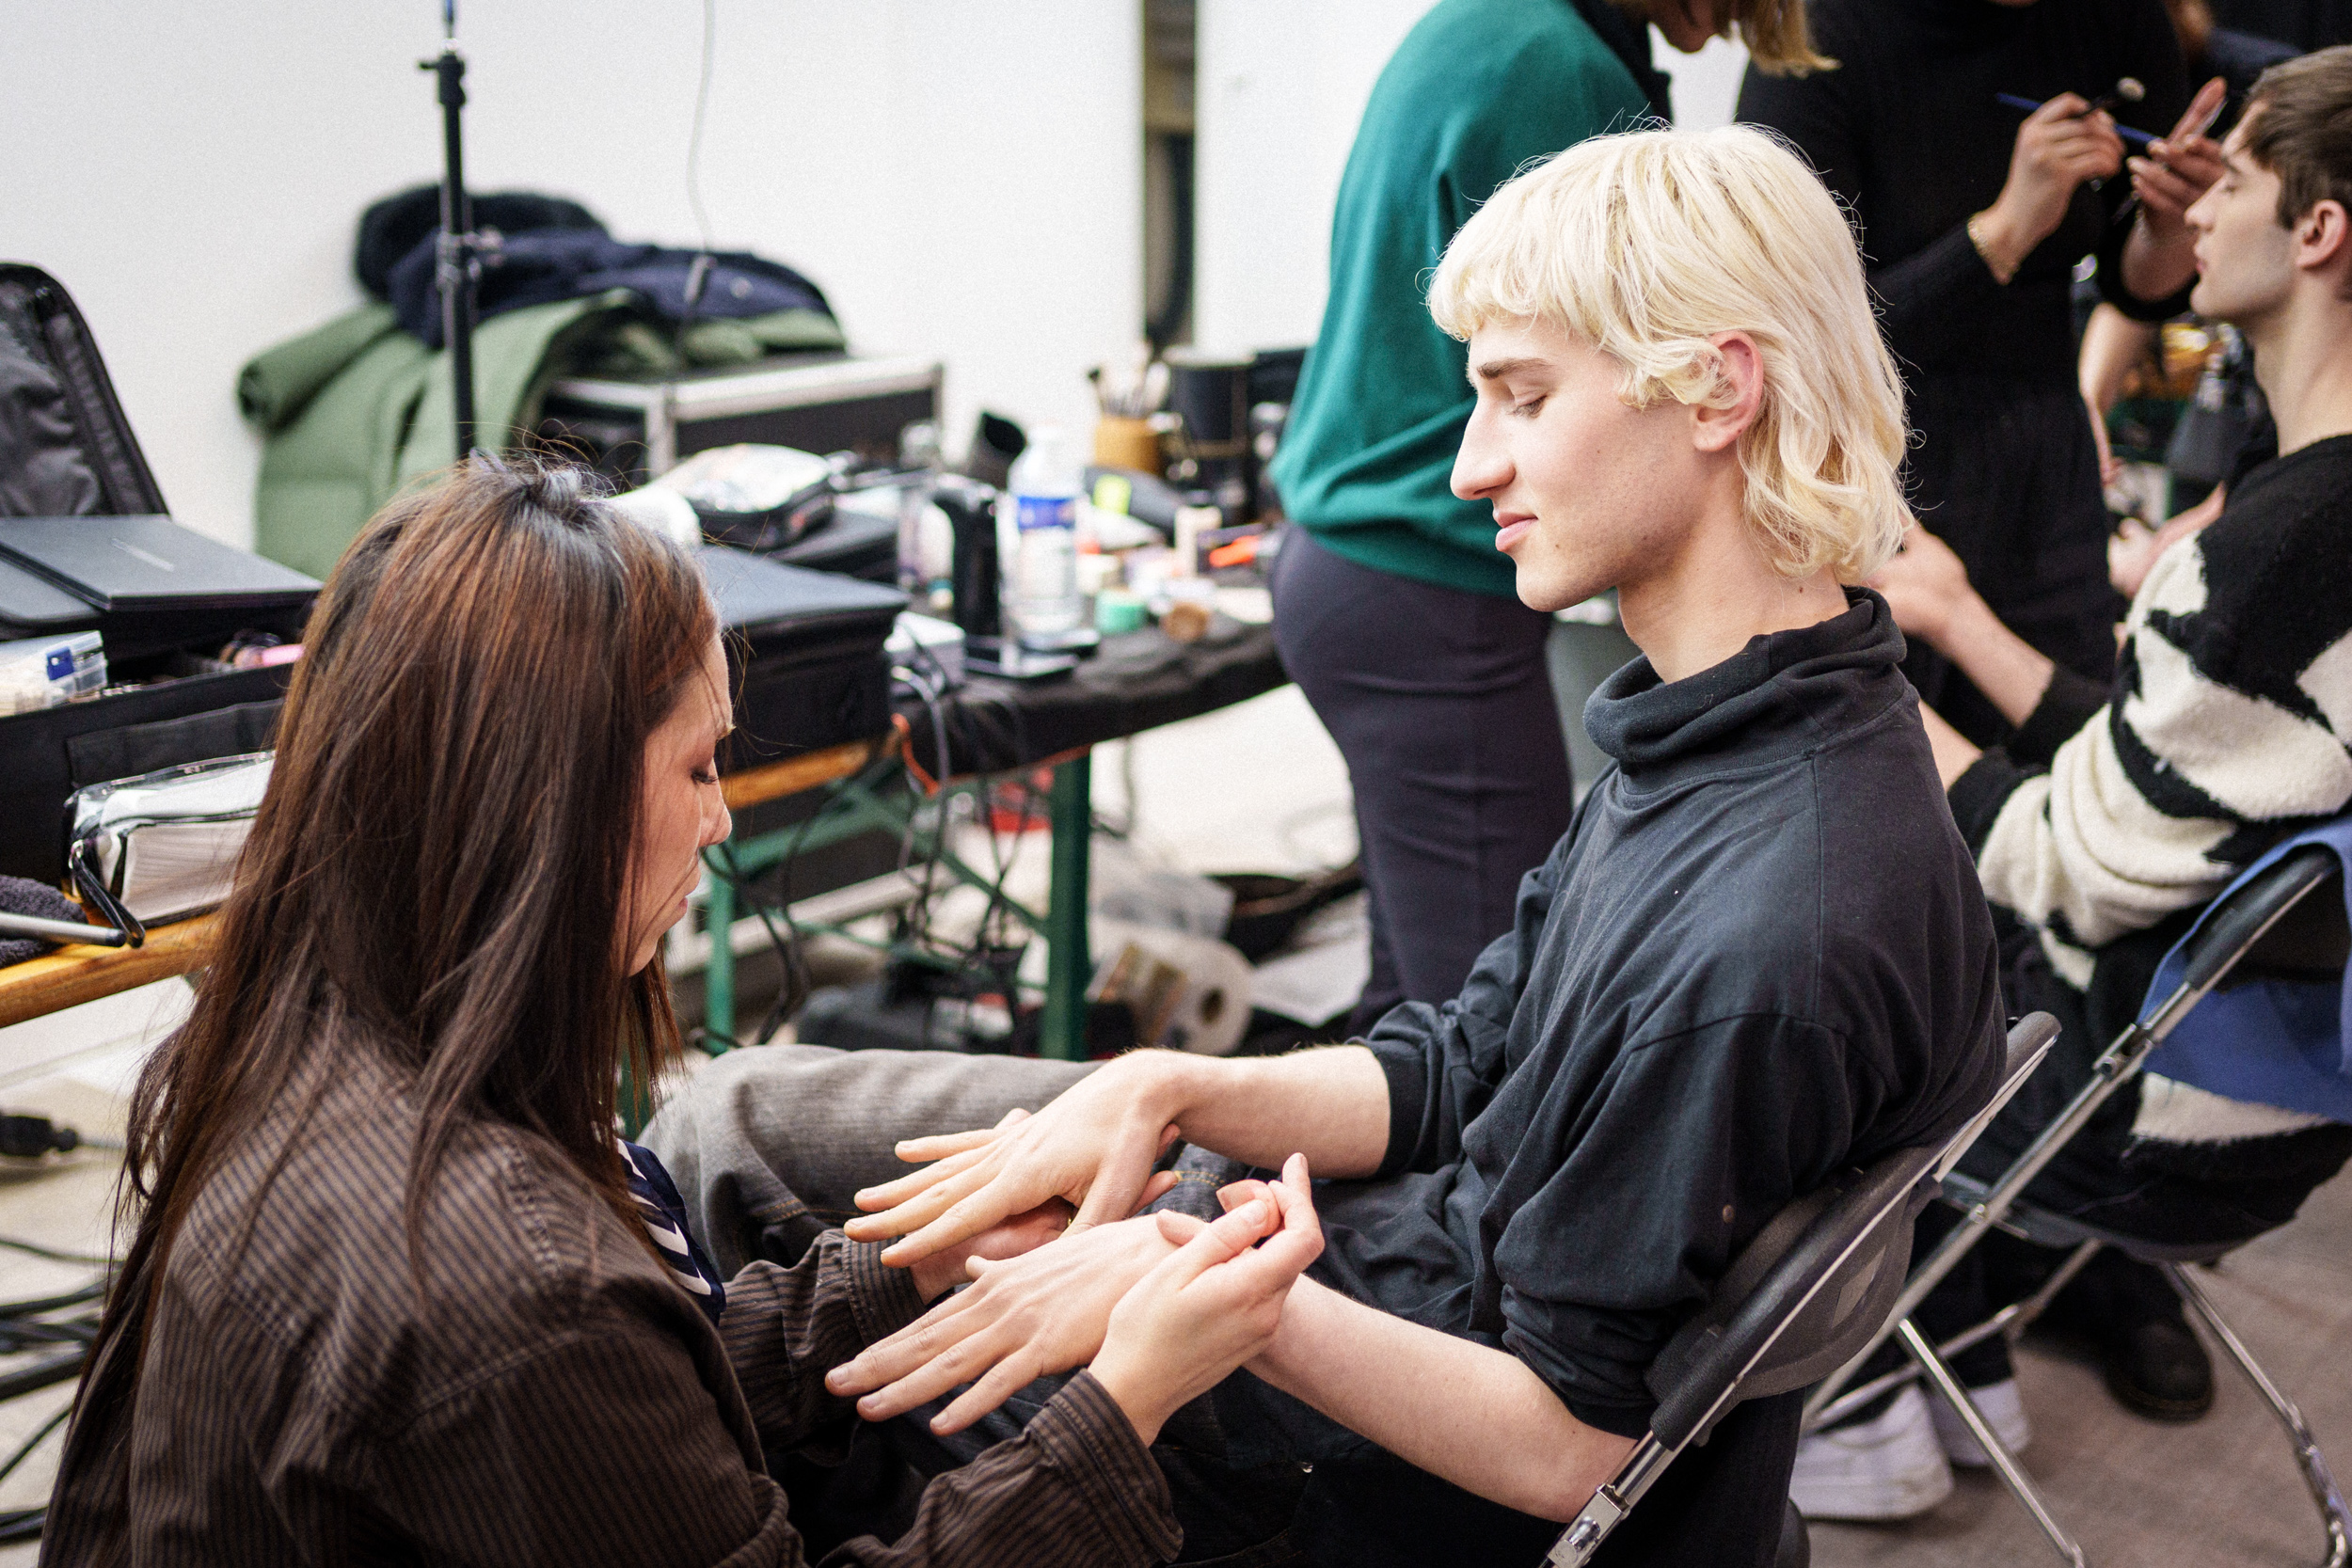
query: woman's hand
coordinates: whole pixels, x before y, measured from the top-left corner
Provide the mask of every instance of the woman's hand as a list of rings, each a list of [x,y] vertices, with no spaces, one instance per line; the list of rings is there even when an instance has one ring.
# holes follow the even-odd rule
[[[2203,85],[2168,137],[2150,144],[2145,155],[2129,159],[2133,190],[2140,202],[2140,223],[2153,242],[2165,248],[2185,247],[2193,242],[2185,221],[2185,212],[2224,171],[2220,147],[2198,128],[2209,125],[2226,97],[2226,82],[2217,76]]]
[[[858,1414],[869,1420],[884,1420],[939,1397],[961,1383],[975,1384],[935,1418],[931,1426],[944,1435],[963,1429],[1036,1378],[1087,1365],[1102,1348],[1112,1311],[1128,1290],[1176,1251],[1178,1243],[1151,1217],[1094,1227],[1016,1259],[993,1262],[977,1259],[969,1267],[976,1283],[827,1375],[827,1388],[838,1397],[858,1396]]]
[[[1947,545],[1915,523],[1906,535],[1902,548],[1867,584],[1886,598],[1900,630],[1946,652],[1945,640],[1956,615],[1976,596],[1963,563]]]
[[[1031,1117],[1009,1118],[993,1129],[910,1140],[897,1146],[899,1159],[933,1163],[924,1170],[854,1196],[860,1207],[873,1212],[850,1220],[843,1228],[852,1240],[904,1238],[882,1254],[884,1262],[903,1267],[1057,1197],[1076,1207],[1073,1231],[1124,1218],[1154,1195],[1152,1167],[1176,1135],[1171,1052],[1138,1052],[1120,1057],[1074,1085]]]
[[[1092,1371],[1125,1410],[1147,1444],[1174,1411],[1265,1350],[1273,1342],[1291,1287],[1321,1251],[1323,1241],[1304,1155],[1292,1155],[1279,1183],[1237,1183],[1219,1193],[1230,1212],[1210,1226],[1171,1212],[1153,1217],[1167,1238],[1185,1237],[1182,1248],[1155,1267],[1119,1301]]]
[[[1064,1235],[1075,1215],[1073,1208],[1057,1197],[914,1263],[909,1271],[921,1297],[927,1304],[972,1277],[967,1266],[972,1260],[993,1261],[1022,1256]]]
[[[2114,176],[2122,166],[2122,145],[2112,119],[2103,111],[2092,112],[2087,100],[2070,91],[2050,100],[2025,119],[2016,135],[2008,175],[1999,196],[1972,230],[1996,277],[2006,284],[2030,252],[2061,225],[2077,188],[2086,181]]]

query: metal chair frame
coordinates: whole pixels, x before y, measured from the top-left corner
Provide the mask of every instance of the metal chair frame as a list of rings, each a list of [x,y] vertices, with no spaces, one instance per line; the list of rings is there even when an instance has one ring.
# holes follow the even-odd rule
[[[2134,1076],[2172,1029],[2312,891],[2330,882],[2342,867],[2331,850],[2314,844],[2295,850],[2232,893],[2212,911],[2194,941],[2181,981],[2161,1002],[2122,1031],[2093,1065],[2090,1081],[1998,1178],[1989,1183],[1956,1176],[1946,1181],[1942,1196],[1963,1212],[1963,1218],[1910,1276],[1886,1327],[1807,1399],[1805,1431],[1817,1431],[1914,1378],[1924,1378],[1949,1405],[1987,1454],[1996,1474],[2062,1560],[2082,1568],[2089,1559],[2058,1521],[1948,1367],[1947,1358],[1998,1333],[2014,1341],[2104,1244],[2155,1265],[2260,1396],[2285,1431],[2327,1535],[2322,1568],[2345,1568],[2352,1560],[2352,1513],[2307,1423],[2180,1264],[2212,1261],[2241,1245],[2164,1246],[2100,1229],[2022,1203],[2020,1194],[2109,1098]],[[2038,1291],[1937,1346],[1912,1323],[1912,1312],[1995,1226],[2030,1241],[2074,1250]],[[1904,1347],[1913,1364],[1849,1388],[1863,1364],[1892,1335]]]
[[[1685,1447],[1705,1442],[1719,1421],[1742,1401],[1798,1389],[1850,1361],[1857,1345],[1881,1338],[1905,1283],[1911,1224],[1966,1150],[2047,1053],[2058,1027],[2047,1014],[2034,1014],[2010,1030],[2003,1079],[1988,1104],[1941,1145],[1902,1150],[1789,1205],[1737,1258],[1707,1307],[1671,1340],[1651,1370],[1649,1381],[1660,1401],[1648,1432],[1565,1528],[1546,1560],[1552,1568],[1582,1568]]]

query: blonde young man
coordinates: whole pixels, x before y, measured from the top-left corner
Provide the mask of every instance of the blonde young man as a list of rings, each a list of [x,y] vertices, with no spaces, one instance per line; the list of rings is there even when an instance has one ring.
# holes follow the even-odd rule
[[[1590,137],[1671,118],[1667,78],[1651,67],[1653,39],[1686,55],[1735,31],[1760,70],[1802,70],[1824,64],[1808,48],[1804,0],[1438,0],[1396,47],[1366,103],[1332,209],[1327,304],[1270,471],[1293,528],[1271,580],[1281,658],[1348,766],[1371,935],[1371,971],[1349,1027],[1367,1028],[1398,1001],[1441,1002],[1457,991],[1484,946],[1510,924],[1518,878],[1546,856],[1572,816],[1573,784],[1545,650],[1553,621],[1518,601],[1510,558],[1494,551],[1487,507],[1451,489],[1451,474],[1473,404],[1462,343],[1432,323],[1422,302],[1428,273],[1470,214],[1524,166]]]
[[[1885,604],[1853,584],[1885,559],[1908,520],[1894,478],[1902,438],[1899,393],[1840,212],[1797,158],[1759,132],[1735,129],[1595,139],[1503,186],[1451,245],[1431,292],[1436,320],[1467,341],[1475,400],[1453,483],[1488,506],[1524,601],[1556,609],[1613,585],[1644,654],[1598,690],[1586,723],[1617,764],[1603,775],[1454,1001],[1399,1006],[1361,1040],[1270,1060],[1214,1060],[1136,1052],[1078,1080],[1024,1121],[899,1148],[938,1164],[861,1197],[852,1235],[900,1238],[883,1260],[907,1264],[982,1222],[1060,1198],[1081,1205],[1073,1235],[981,1273],[976,1288],[833,1376],[870,1419],[901,1414],[977,1378],[929,1427],[952,1433],[1036,1377],[1086,1364],[1121,1291],[1173,1243],[1161,1224],[1122,1218],[1166,1185],[1151,1169],[1169,1134],[1254,1167],[1303,1151],[1319,1177],[1326,1252],[1290,1297],[1272,1350],[1215,1390],[1195,1428],[1232,1469],[1312,1464],[1292,1532],[1312,1561],[1533,1563],[1647,1425],[1649,1364],[1745,1243],[1784,1205],[1851,1164],[1946,1136],[1982,1102],[1997,1067],[2002,1026],[1990,920],[1942,796]],[[1734,1567],[1769,1561],[1780,1534],[1799,1409],[1788,1397],[1748,1404],[1674,1468],[1610,1545],[1614,1560]],[[753,1189],[788,1157],[790,1103],[815,1101],[791,1071],[724,1058],[651,1143],[705,1197],[707,1225],[741,1229],[707,1195]]]

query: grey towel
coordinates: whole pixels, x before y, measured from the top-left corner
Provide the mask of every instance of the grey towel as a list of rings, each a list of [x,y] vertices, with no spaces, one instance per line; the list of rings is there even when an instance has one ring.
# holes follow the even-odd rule
[[[28,879],[0,875],[0,911],[81,923],[88,918],[82,910],[54,888]],[[33,938],[0,935],[0,968],[38,957],[50,943]]]

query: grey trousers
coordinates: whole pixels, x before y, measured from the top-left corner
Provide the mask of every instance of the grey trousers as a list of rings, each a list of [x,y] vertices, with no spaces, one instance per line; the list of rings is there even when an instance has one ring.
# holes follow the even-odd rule
[[[734,1050],[720,1056],[671,1095],[640,1139],[669,1169],[688,1207],[696,1232],[723,1276],[730,1276],[755,1258],[796,1257],[818,1232],[855,1214],[854,1193],[916,1170],[892,1153],[901,1139],[990,1127],[1014,1107],[1034,1111],[1094,1069],[1094,1064],[943,1052],[841,1051],[816,1045],[774,1045]]]
[[[824,1229],[853,1214],[853,1193],[914,1170],[891,1151],[900,1139],[992,1126],[1012,1108],[1037,1109],[1093,1069],[1092,1065],[949,1053],[842,1052],[816,1045],[744,1048],[723,1054],[671,1098],[641,1138],[675,1177],[698,1237],[723,1274],[731,1275],[752,1259],[792,1260]],[[1304,1559],[1288,1528],[1305,1481],[1295,1466],[1234,1468],[1223,1456],[1226,1445],[1205,1399],[1172,1419],[1153,1452],[1168,1479],[1186,1542],[1177,1562],[1222,1568],[1289,1568]],[[1017,1435],[1065,1380],[1057,1375],[1019,1391],[1005,1407],[952,1439],[934,1438],[920,1419],[944,1400],[879,1429],[891,1449],[920,1474],[934,1475],[970,1461],[991,1445]],[[1161,1202],[1213,1216],[1216,1180],[1205,1168],[1187,1203]]]

